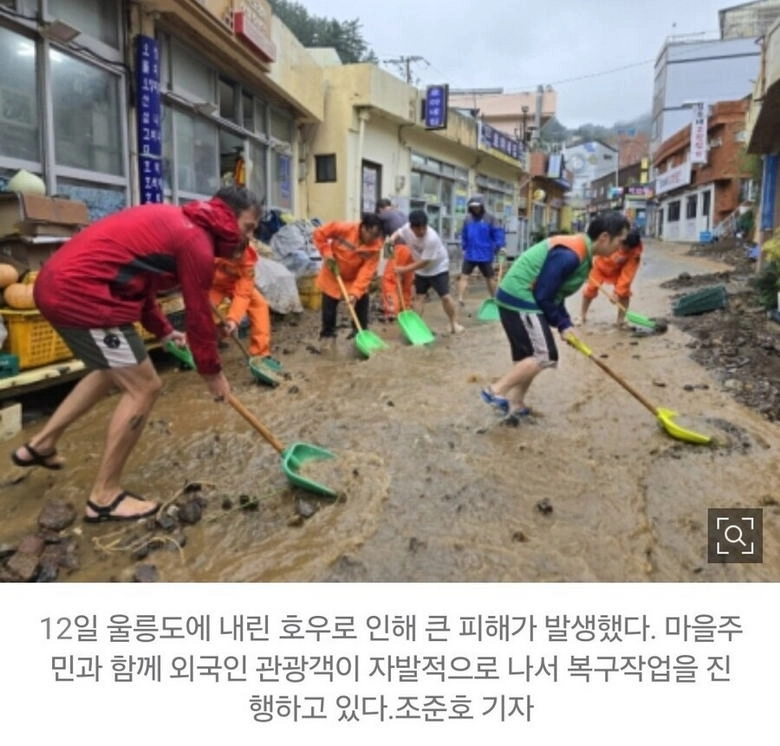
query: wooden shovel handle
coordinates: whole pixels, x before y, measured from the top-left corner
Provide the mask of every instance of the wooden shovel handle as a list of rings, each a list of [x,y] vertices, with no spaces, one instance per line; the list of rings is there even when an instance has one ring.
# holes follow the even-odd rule
[[[404,312],[406,311],[403,295],[403,289],[400,282],[400,277],[399,279],[397,275],[397,291],[399,299],[401,311]]]
[[[624,314],[627,313],[627,308],[618,301],[614,300],[612,296],[604,289],[602,284],[600,284],[596,287],[609,299],[609,301],[618,307]]]
[[[251,361],[251,357],[248,351],[238,337],[237,332],[230,335],[237,345],[245,357],[247,361]],[[212,311],[223,325],[227,321],[215,305],[211,304]]]
[[[345,302],[348,308],[358,332],[363,331],[355,311],[349,300],[349,296],[340,274],[335,275]]]
[[[247,409],[232,393],[227,395],[227,401],[266,441],[270,443],[279,454],[283,453],[285,446]]]
[[[634,388],[624,379],[616,373],[604,363],[593,355],[589,355],[590,359],[600,367],[604,371],[648,409],[652,414],[657,415],[657,409],[653,404]]]

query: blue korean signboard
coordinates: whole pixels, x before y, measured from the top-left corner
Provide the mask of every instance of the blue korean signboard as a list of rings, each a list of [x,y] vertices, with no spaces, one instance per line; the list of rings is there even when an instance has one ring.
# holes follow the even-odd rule
[[[774,230],[774,210],[777,188],[777,181],[778,165],[780,158],[778,155],[765,155],[763,165],[763,175],[761,201],[760,229],[764,231]]]
[[[138,158],[141,203],[161,203],[163,198],[161,107],[159,47],[155,39],[140,34],[136,40],[136,99]]]
[[[502,132],[483,122],[480,128],[480,144],[483,148],[496,150],[504,154],[517,161],[522,161],[523,147],[520,141],[510,137]]]
[[[426,129],[446,129],[448,120],[448,85],[433,85],[426,88],[424,111],[424,121]]]

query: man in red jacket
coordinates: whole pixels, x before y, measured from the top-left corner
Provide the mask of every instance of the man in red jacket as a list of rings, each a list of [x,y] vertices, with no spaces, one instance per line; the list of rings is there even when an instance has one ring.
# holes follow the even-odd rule
[[[139,321],[162,342],[186,343],[184,334],[174,330],[156,302],[156,292],[180,283],[186,311],[189,344],[198,370],[214,398],[222,401],[231,391],[222,371],[208,298],[214,273],[215,257],[239,257],[261,214],[256,196],[244,188],[222,188],[212,199],[183,206],[148,204],[127,209],[95,222],[65,244],[39,271],[34,292],[36,306],[90,371],[65,398],[42,430],[10,455],[17,466],[62,469],[63,463],[56,451],[57,442],[68,427],[116,386],[123,392],[109,422],[102,460],[86,506],[85,521],[130,520],[154,514],[160,505],[121,488],[120,481],[124,465],[139,438],[162,385],[133,324]]]

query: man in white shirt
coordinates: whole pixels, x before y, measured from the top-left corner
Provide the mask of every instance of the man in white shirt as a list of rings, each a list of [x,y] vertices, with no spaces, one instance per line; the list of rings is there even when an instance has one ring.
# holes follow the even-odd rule
[[[392,237],[393,241],[397,240],[409,247],[414,261],[410,264],[396,267],[396,272],[399,276],[413,271],[415,294],[414,303],[416,312],[421,312],[426,292],[431,286],[441,299],[443,308],[449,320],[451,333],[456,334],[463,332],[465,328],[457,322],[456,306],[450,294],[449,281],[449,256],[447,250],[436,231],[429,227],[426,213],[420,209],[410,212],[408,223],[396,231]]]

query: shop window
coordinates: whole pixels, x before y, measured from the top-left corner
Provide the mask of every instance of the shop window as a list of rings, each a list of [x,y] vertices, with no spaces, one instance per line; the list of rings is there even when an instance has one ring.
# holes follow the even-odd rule
[[[120,210],[126,206],[127,202],[126,188],[93,183],[73,179],[57,178],[57,193],[75,200],[83,201],[87,206],[91,220],[97,220]]]
[[[251,140],[249,150],[249,161],[247,165],[247,176],[249,188],[263,201],[267,194],[267,147]]]
[[[679,200],[678,201],[670,202],[667,208],[667,218],[668,222],[678,222],[680,219],[680,210],[681,204]]]
[[[270,133],[271,137],[286,143],[292,142],[292,118],[287,114],[277,109],[270,108]]]
[[[708,190],[703,193],[702,198],[702,215],[706,217],[710,215],[711,203],[711,192]]]
[[[220,76],[218,83],[219,103],[219,113],[220,117],[229,121],[238,122],[237,111],[237,106],[236,85]]]
[[[246,185],[246,173],[244,155],[244,140],[232,133],[220,129],[218,136],[220,160],[219,169],[221,186],[232,185]]]
[[[324,155],[315,155],[316,173],[316,183],[337,182],[336,158],[336,154],[328,154]]]
[[[421,187],[422,189],[422,196],[428,201],[439,203],[439,186],[441,180],[437,177],[427,174],[423,174]]]
[[[175,162],[176,162],[177,185],[179,192],[190,192],[196,194],[210,196],[217,191],[219,185],[218,168],[217,130],[215,125],[200,118],[176,111],[173,116],[176,142]]]
[[[243,93],[241,98],[242,104],[242,120],[243,128],[249,132],[255,132],[255,110],[254,101],[251,95]]]
[[[272,191],[271,195],[272,201],[270,206],[280,208],[284,210],[292,210],[292,159],[289,155],[276,152],[272,154],[271,163],[272,170],[271,175],[271,179]]]
[[[691,195],[686,198],[686,218],[691,219],[696,218],[697,212],[697,207],[698,195]]]
[[[51,71],[51,83],[54,119],[55,157],[58,165],[117,175],[124,175],[124,161],[119,94],[119,77],[102,69],[86,63],[51,48],[49,55]]]
[[[214,102],[215,97],[214,82],[214,76],[210,67],[190,51],[174,43],[171,49],[171,63],[173,86],[174,91],[191,99],[197,103],[204,102]]]
[[[162,106],[161,118],[162,138],[162,154],[163,186],[164,194],[168,195],[172,191],[173,185],[173,156],[174,152],[173,137],[173,113],[169,106]]]
[[[422,175],[418,172],[412,172],[410,182],[410,193],[412,197],[422,197]]]
[[[267,109],[265,103],[255,98],[255,111],[254,120],[255,132],[262,134],[267,134],[267,128],[266,117]]]
[[[0,155],[36,162],[41,162],[40,146],[39,107],[36,92],[36,47],[32,40],[0,27]]]
[[[115,0],[48,0],[48,18],[58,18],[77,28],[81,33],[91,37],[115,49],[119,48],[119,23],[120,3]]]

